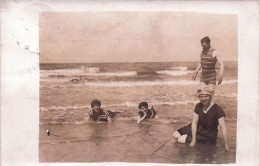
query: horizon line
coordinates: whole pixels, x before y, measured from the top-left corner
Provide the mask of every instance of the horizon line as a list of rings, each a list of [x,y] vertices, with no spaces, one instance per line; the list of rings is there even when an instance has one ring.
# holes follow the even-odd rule
[[[38,63],[41,64],[72,64],[70,63],[77,64],[92,63],[92,64],[103,63],[172,63],[181,62],[179,63],[187,62],[185,63],[194,62],[200,62],[198,61],[174,61],[166,62],[162,61],[164,62],[156,61],[152,61],[150,62],[70,62],[72,63],[68,62],[52,62],[48,63],[50,62],[44,63],[46,62],[42,63]],[[226,60],[228,61],[223,61],[226,62],[238,62],[238,60]]]

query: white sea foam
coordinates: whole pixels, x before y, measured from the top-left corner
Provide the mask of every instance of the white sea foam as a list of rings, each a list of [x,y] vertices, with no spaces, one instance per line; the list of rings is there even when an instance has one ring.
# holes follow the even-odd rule
[[[101,70],[97,67],[90,67],[86,69],[86,72],[91,73],[96,73],[100,71]],[[84,69],[84,67],[81,68]]]
[[[186,70],[187,70],[187,67],[185,66],[181,66],[177,67],[172,67],[169,69],[178,70],[183,70],[181,71]]]
[[[48,77],[52,75],[55,76],[55,75],[59,76],[57,75],[64,76],[73,76],[84,75],[85,71],[86,70],[78,69],[58,69],[54,70],[40,70],[40,76],[43,77]]]
[[[85,83],[85,86],[90,86],[107,87],[126,87],[143,86],[150,86],[167,85],[191,85],[198,84],[198,82],[191,81],[185,80],[180,80],[178,81],[141,81],[129,82],[125,81],[109,82],[89,82]]]
[[[132,76],[137,75],[137,72],[133,71],[129,72],[110,72],[96,73],[87,73],[84,75],[99,76]]]
[[[50,111],[65,110],[63,111],[70,110],[76,110],[89,108],[90,110],[90,105],[86,105],[88,104],[84,105],[76,105],[58,106],[40,107],[40,110],[43,111]],[[171,106],[176,105],[180,105],[193,104],[198,102],[199,101],[194,101],[190,100],[192,101],[178,101],[174,102],[170,101],[162,102],[155,101],[157,102],[149,102],[154,106],[165,105],[169,105]],[[136,107],[138,103],[130,102],[122,102],[124,103],[111,104],[105,105],[107,104],[102,104],[102,107],[132,107]]]
[[[170,101],[166,102],[158,102],[151,104],[155,106],[158,105],[168,105],[172,106],[177,105],[181,105],[194,104],[199,102],[197,101],[191,100],[193,101],[178,101],[174,102]]]
[[[223,80],[222,84],[233,84],[238,83],[238,80]]]
[[[137,75],[137,72],[135,71],[129,71],[111,72],[91,72],[93,71],[88,72],[87,70],[77,69],[61,69],[57,70],[42,70],[40,71],[41,77],[45,77],[54,76],[72,76],[70,77],[77,76],[132,76]]]
[[[40,110],[42,111],[46,111],[55,110],[53,111],[58,110],[72,110],[81,109],[90,108],[90,106],[88,105],[68,105],[66,106],[54,106],[44,107],[40,107]]]
[[[189,73],[193,73],[194,71],[180,70],[159,70],[161,71],[156,71],[157,74],[163,74],[167,75],[176,76],[188,75]]]
[[[76,110],[90,108],[90,105],[86,104],[85,105],[81,105],[77,104],[79,105],[75,105],[59,106],[54,106],[44,107],[40,107],[40,110],[43,111],[49,111],[64,110]],[[107,104],[102,104],[102,107],[117,107],[124,106],[129,107],[136,106],[136,103],[128,102],[122,102],[124,103],[113,104],[105,105]]]
[[[54,74],[73,74],[84,73],[85,71],[86,70],[78,69],[56,69],[54,70],[40,70],[41,73]]]
[[[56,121],[58,120],[53,120],[49,122],[40,122],[40,125],[50,124],[53,125],[59,124],[66,125],[72,125],[70,124],[76,125],[80,125],[90,123],[97,123],[95,122],[87,122],[83,120],[77,120],[75,119],[71,121],[62,122]],[[144,124],[147,123],[147,124],[155,122],[159,122],[164,124],[179,123],[186,123],[190,122],[190,120],[182,119],[164,119],[161,118],[157,119],[151,119],[148,121],[141,122]],[[133,116],[123,117],[118,116],[114,118],[117,120],[115,121],[137,121],[137,116]],[[122,136],[120,135],[115,135],[117,136],[113,136],[111,137]],[[86,141],[86,139],[82,140],[77,140],[80,141]],[[72,141],[74,142],[78,141],[76,140]],[[69,141],[64,141],[67,142],[71,142]],[[63,138],[65,137],[61,137],[59,138]],[[133,133],[136,132],[135,130]],[[235,118],[234,120],[236,120]]]
[[[180,80],[176,81],[141,81],[129,82],[125,81],[109,82],[89,82],[85,83],[85,86],[96,86],[101,87],[126,87],[143,86],[152,86],[169,85],[198,85],[199,83],[198,81],[186,80]],[[233,84],[237,83],[237,80],[224,80],[222,84]]]
[[[182,80],[172,81],[174,80],[168,81],[124,81],[106,82],[87,82],[87,80],[82,80],[83,83],[70,84],[64,85],[59,85],[59,87],[66,87],[70,86],[75,87],[80,87],[84,86],[93,87],[127,87],[146,86],[156,86],[167,85],[171,86],[178,85],[198,85],[199,83],[199,81],[186,80]],[[70,79],[63,79],[65,78],[57,79],[49,79],[41,78],[41,81],[44,82],[67,82],[72,80]],[[223,80],[222,84],[221,85],[235,84],[239,82],[236,80]],[[57,87],[57,85],[50,85],[52,86],[47,86],[50,87]]]
[[[43,82],[56,83],[60,83],[67,82],[71,81],[71,78],[46,78],[44,77],[39,79],[41,80],[39,81]]]

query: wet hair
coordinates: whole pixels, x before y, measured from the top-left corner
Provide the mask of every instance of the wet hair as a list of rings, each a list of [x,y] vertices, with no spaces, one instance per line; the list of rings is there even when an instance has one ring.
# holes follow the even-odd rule
[[[206,42],[208,44],[210,44],[210,38],[207,36],[201,39],[201,43]]]
[[[139,108],[140,109],[144,106],[146,108],[148,108],[148,103],[146,102],[143,102],[139,103],[138,109]]]
[[[95,107],[94,106],[94,105],[98,105],[101,106],[101,101],[96,99],[95,99],[91,101],[91,108]]]

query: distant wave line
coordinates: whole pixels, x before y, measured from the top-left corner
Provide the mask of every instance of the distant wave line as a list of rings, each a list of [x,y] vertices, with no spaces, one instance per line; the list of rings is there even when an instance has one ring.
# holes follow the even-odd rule
[[[194,72],[195,71],[188,70],[190,71],[186,70],[188,71],[184,70],[177,71],[173,70],[159,70],[161,71],[156,71],[157,74],[163,74],[167,75],[178,76],[187,75]]]
[[[181,80],[177,81],[144,81],[128,82],[124,81],[112,82],[89,82],[85,83],[85,86],[96,86],[101,87],[99,86],[106,87],[126,87],[143,86],[150,86],[167,85],[194,85],[198,84],[198,81],[186,80]],[[222,84],[232,84],[237,83],[237,80],[224,80]]]
[[[192,85],[197,84],[197,82],[182,80],[178,81],[143,81],[129,82],[125,81],[111,82],[89,82],[85,83],[85,86],[96,86],[101,87],[99,86],[106,87],[126,87],[143,86],[149,86],[166,85]]]
[[[105,82],[87,82],[87,80],[85,80],[86,82],[74,84],[60,85],[51,85],[46,87],[66,87],[70,86],[77,87],[83,86],[98,87],[127,87],[146,86],[151,86],[170,85],[195,85],[199,84],[199,81],[186,80],[170,81],[128,81],[123,81]],[[69,82],[73,80],[74,79],[64,79],[64,78],[52,80],[52,79],[41,78],[40,81],[45,82]],[[239,82],[236,80],[223,80],[222,84],[220,85],[235,84]]]
[[[97,76],[132,76],[137,75],[137,72],[135,71],[132,71],[128,72],[110,72],[96,73],[86,73],[86,75]]]
[[[69,110],[84,109],[89,108],[90,110],[90,105],[70,105],[66,106],[56,106],[44,107],[40,107],[41,112],[42,111],[57,110]],[[173,102],[169,101],[167,102],[151,102],[151,105],[155,106],[162,105],[172,105],[170,106],[176,105],[180,105],[193,104],[199,102],[197,101],[191,100],[193,101],[179,101]],[[117,107],[121,106],[132,107],[136,107],[137,105],[137,103],[131,102],[125,102],[116,104],[111,104],[105,105],[107,104],[103,104],[102,107]]]
[[[41,71],[41,76],[45,77],[54,76],[54,77],[57,76],[72,76],[70,77],[77,76],[133,76],[137,75],[137,72],[135,71],[129,71],[113,72],[101,72],[95,73],[89,72],[89,73],[82,70],[70,70],[64,71],[64,69],[61,73],[61,71],[57,72],[56,71],[52,72],[54,71],[49,72],[45,72],[46,70],[45,71]]]
[[[73,119],[71,121],[61,122],[60,122],[56,119],[52,119],[52,121],[48,122],[40,122],[40,125],[50,124],[54,125],[54,124],[71,125],[71,124],[76,125],[80,125],[90,123],[96,123],[94,122],[86,122],[85,120],[81,120]],[[150,121],[142,122],[145,123],[152,123],[156,121],[160,122],[161,123],[167,124],[176,123],[186,123],[190,122],[190,120],[184,119],[164,119],[160,118],[155,120],[154,119],[150,119]],[[130,116],[124,117],[118,116],[120,117],[116,117],[114,118],[118,121],[136,121],[138,119],[137,116]]]
[[[179,66],[177,67],[172,67],[169,69],[177,70],[181,70],[182,71],[187,70],[187,67],[185,66]]]

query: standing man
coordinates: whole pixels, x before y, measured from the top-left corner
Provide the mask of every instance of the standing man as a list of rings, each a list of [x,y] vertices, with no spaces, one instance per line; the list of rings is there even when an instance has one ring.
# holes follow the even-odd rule
[[[223,75],[224,69],[224,64],[221,56],[216,49],[212,48],[211,47],[210,42],[210,38],[209,37],[205,37],[201,39],[201,45],[203,49],[200,56],[200,61],[197,66],[196,70],[193,75],[191,80],[195,80],[198,72],[202,67],[202,71],[200,79],[200,88],[203,89],[206,87],[213,95],[215,90],[216,80],[220,85],[222,82]],[[215,66],[217,61],[220,66],[220,69],[218,79],[216,73]]]

